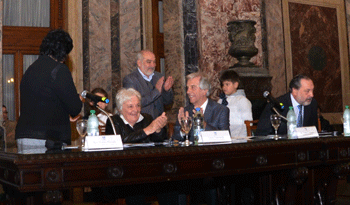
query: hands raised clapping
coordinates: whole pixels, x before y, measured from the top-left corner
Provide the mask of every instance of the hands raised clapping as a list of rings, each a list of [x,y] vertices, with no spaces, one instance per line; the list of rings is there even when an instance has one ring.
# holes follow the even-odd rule
[[[161,115],[152,121],[150,125],[145,128],[144,127],[144,132],[148,135],[153,134],[155,132],[159,133],[164,126],[166,126],[167,122],[167,117],[164,111]]]

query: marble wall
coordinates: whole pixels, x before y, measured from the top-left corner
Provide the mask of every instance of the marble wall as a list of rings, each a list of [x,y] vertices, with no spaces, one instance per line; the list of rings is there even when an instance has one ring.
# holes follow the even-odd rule
[[[111,52],[111,31],[110,22],[111,18],[110,9],[111,5],[109,1],[89,0],[84,0],[83,3],[83,65],[83,75],[84,89],[90,91],[98,87],[104,88],[111,97],[112,95],[111,91],[112,89],[112,85]],[[109,109],[111,109],[113,105],[109,104]]]
[[[229,47],[232,45],[228,37],[227,23],[234,20],[252,20],[256,21],[256,38],[255,45],[259,51],[257,55],[250,60],[258,67],[263,66],[262,59],[262,43],[261,20],[261,0],[239,0],[235,1],[217,0],[199,0],[197,8],[198,8],[199,34],[199,42],[200,54],[199,61],[200,69],[210,75],[213,82],[213,86],[219,87],[219,83],[218,78],[221,71],[227,69],[239,61],[228,54]]]
[[[282,0],[238,0],[234,1],[218,0],[163,0],[164,12],[165,61],[166,75],[172,75],[175,79],[174,89],[175,93],[175,100],[171,111],[173,115],[179,107],[186,105],[185,74],[199,70],[208,73],[212,80],[214,88],[219,86],[218,79],[220,72],[235,64],[238,61],[227,53],[231,43],[228,37],[227,23],[232,20],[247,19],[256,20],[256,40],[255,45],[260,52],[250,60],[256,65],[256,70],[251,69],[244,77],[263,75],[270,78],[272,89],[272,95],[277,96],[284,94],[288,89],[284,42]],[[135,68],[135,62],[136,52],[143,48],[142,11],[142,0],[111,0],[107,1],[89,0],[82,1],[88,3],[90,8],[84,7],[90,11],[86,13],[90,23],[88,27],[83,27],[89,31],[84,33],[89,51],[89,59],[84,59],[84,69],[85,75],[84,86],[92,88],[92,80],[97,80],[97,85],[107,82],[106,87],[114,96],[116,91],[121,85],[122,78]],[[350,0],[345,0],[347,21],[349,21],[349,10]],[[97,38],[105,38],[110,38],[101,42]],[[102,70],[93,70],[97,65]],[[253,83],[258,79],[253,81],[245,80]],[[348,37],[350,32],[348,28]]]
[[[2,21],[3,17],[3,0],[0,0],[0,85],[4,84],[3,83],[2,65],[2,37],[3,19]],[[3,95],[1,94],[0,97],[0,102],[3,102]],[[0,118],[2,121],[2,109],[0,112]],[[0,93],[2,93],[2,91],[1,89]]]
[[[166,76],[171,75],[175,80],[173,88],[173,92],[177,94],[174,96],[174,102],[170,111],[170,116],[176,116],[177,108],[183,106],[185,103],[186,98],[182,96],[186,96],[185,87],[185,71],[183,68],[185,67],[184,48],[184,38],[183,13],[182,0],[177,1],[169,0],[163,0],[164,16],[164,38],[165,60]],[[172,121],[176,121],[174,117],[172,117]]]

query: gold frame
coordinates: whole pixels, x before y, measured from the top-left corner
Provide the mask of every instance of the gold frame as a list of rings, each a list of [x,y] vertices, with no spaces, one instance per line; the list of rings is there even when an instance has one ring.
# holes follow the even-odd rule
[[[291,44],[289,9],[288,4],[289,2],[309,5],[313,5],[332,8],[335,8],[337,12],[338,34],[339,41],[340,63],[342,86],[342,98],[343,106],[350,105],[350,93],[349,72],[348,51],[346,20],[345,5],[343,0],[282,0],[283,15],[284,27],[285,49],[286,61],[286,69],[287,83],[293,78],[293,72]],[[324,117],[330,120],[331,123],[337,124],[341,123],[341,117],[342,113],[323,113]]]

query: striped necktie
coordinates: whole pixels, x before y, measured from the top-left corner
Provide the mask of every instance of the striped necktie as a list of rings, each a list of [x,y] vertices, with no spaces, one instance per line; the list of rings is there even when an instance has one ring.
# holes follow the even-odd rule
[[[302,127],[303,126],[303,122],[302,109],[302,105],[298,105],[299,113],[298,114],[297,123],[297,127]]]

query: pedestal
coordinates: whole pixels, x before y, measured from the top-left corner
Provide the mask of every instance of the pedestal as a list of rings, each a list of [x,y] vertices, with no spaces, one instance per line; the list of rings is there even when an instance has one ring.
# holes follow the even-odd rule
[[[269,74],[267,69],[259,67],[236,67],[234,68],[229,68],[237,72],[239,74],[241,82],[246,94],[246,97],[251,101],[252,105],[253,119],[259,119],[261,113],[266,105],[266,100],[263,96],[263,91],[267,91],[271,92],[272,87],[271,85],[271,81],[272,77]]]

